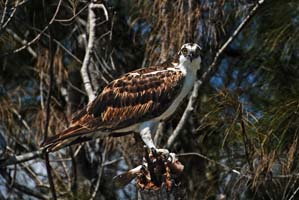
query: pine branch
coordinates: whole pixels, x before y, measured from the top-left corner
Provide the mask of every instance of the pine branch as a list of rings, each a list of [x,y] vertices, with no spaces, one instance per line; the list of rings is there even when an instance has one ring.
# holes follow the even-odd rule
[[[257,2],[257,3],[251,10],[249,13],[239,25],[228,39],[217,52],[214,58],[212,63],[208,68],[208,69],[202,76],[199,80],[197,80],[195,84],[187,106],[176,128],[173,132],[173,133],[168,139],[166,147],[169,148],[173,145],[175,140],[180,133],[190,116],[194,109],[195,104],[197,99],[199,90],[200,90],[203,85],[203,83],[206,83],[214,74],[217,70],[219,66],[217,65],[219,62],[220,57],[224,52],[227,47],[233,42],[243,29],[249,22],[257,12],[260,7],[264,2],[264,0],[261,0]]]

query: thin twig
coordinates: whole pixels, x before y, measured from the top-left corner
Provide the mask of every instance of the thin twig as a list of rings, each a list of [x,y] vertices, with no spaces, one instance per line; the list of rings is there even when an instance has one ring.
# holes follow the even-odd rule
[[[10,14],[8,18],[4,24],[1,23],[0,32],[1,33],[3,29],[5,29],[13,17],[16,11],[18,6],[19,6],[19,0],[15,1],[15,6],[14,4],[13,10]]]
[[[4,22],[7,9],[8,0],[6,0],[4,4],[4,6],[3,13],[1,19],[0,24],[1,28]]]
[[[74,59],[79,63],[82,64],[82,61],[76,56],[59,41],[57,40],[58,39],[52,38],[52,42],[53,41],[60,47],[70,56]],[[48,38],[49,38],[49,35],[41,30],[35,27],[30,27],[30,29],[40,32],[40,33]]]
[[[183,153],[177,154],[175,155],[179,157],[182,156],[197,156],[204,159],[209,161],[222,167],[227,171],[233,172],[234,173],[238,175],[241,175],[241,171],[240,173],[239,171],[228,166],[214,160],[209,158],[206,156],[202,154],[194,152],[191,152],[187,153]]]
[[[247,135],[247,134],[244,121],[243,118],[243,107],[241,103],[240,102],[239,110],[240,108],[239,118],[241,126],[242,137],[245,149],[245,153],[248,165],[251,171],[253,172],[253,167],[251,163],[252,153],[252,149],[253,151],[251,143]]]
[[[199,89],[202,87],[203,83],[207,82],[213,75],[219,66],[217,66],[220,57],[226,49],[238,35],[256,13],[259,7],[263,4],[264,0],[260,0],[251,10],[249,13],[239,25],[233,33],[217,52],[212,63],[208,68],[206,72],[202,75],[201,79],[200,79],[195,82],[192,94],[189,99],[189,101],[184,113],[179,122],[176,128],[173,133],[169,138],[167,142],[167,148],[169,148],[173,145],[174,141],[179,134],[183,128],[187,120],[190,116],[193,111],[196,101],[198,94]]]
[[[22,185],[15,181],[12,186],[14,188],[24,193],[25,194],[32,196],[38,199],[43,199],[47,200],[49,198],[43,194],[24,185]],[[0,171],[1,175],[7,182],[11,182],[11,177],[3,171],[1,169]]]
[[[28,0],[24,0],[20,2],[19,1],[19,6],[20,6],[30,1]]]
[[[88,7],[88,4],[87,4],[75,14],[70,18],[68,19],[55,19],[55,21],[60,22],[69,22],[73,20],[74,19]]]
[[[94,200],[96,198],[96,194],[98,193],[99,188],[102,175],[104,168],[104,164],[105,162],[108,149],[108,145],[106,145],[103,154],[102,152],[102,157],[103,159],[101,163],[100,165],[99,163],[98,172],[98,177],[95,188],[90,198],[90,200]]]
[[[50,118],[50,105],[53,87],[54,79],[53,64],[54,60],[53,56],[53,52],[51,32],[49,30],[49,64],[50,62],[49,71],[50,81],[49,85],[48,94],[46,102],[46,116],[44,130],[44,138],[43,143],[48,137],[48,130]],[[53,199],[55,200],[57,199],[55,187],[51,171],[51,167],[49,159],[49,155],[46,151],[45,156],[45,160],[47,173],[50,187]]]
[[[12,186],[15,181],[17,172],[17,165],[15,164],[14,166],[13,175],[11,180],[9,184],[9,187],[13,187]],[[14,149],[15,151],[16,149],[16,144]]]
[[[4,54],[0,55],[0,59],[2,57],[8,56],[8,55],[17,53],[27,48],[37,41],[45,31],[47,31],[50,25],[54,22],[55,18],[57,15],[59,11],[62,1],[63,0],[59,0],[59,1],[54,14],[50,21],[38,35],[30,41],[21,47],[14,50],[10,52],[8,52]]]
[[[6,32],[7,32],[17,41],[21,43],[22,45],[26,45],[28,42],[24,39],[23,39],[19,36],[16,34],[18,33],[12,32],[14,31],[8,28],[4,30],[6,30]],[[37,56],[36,52],[29,46],[27,48],[28,52],[32,55],[33,58],[36,58]]]
[[[38,187],[39,186],[43,185],[43,183],[38,176],[38,174],[36,174],[36,173],[30,165],[31,164],[27,165],[24,163],[22,163],[20,164],[22,168],[27,174],[35,183]]]
[[[65,162],[67,161],[62,161],[61,163],[63,171],[65,175],[62,177],[66,177],[67,179],[67,183],[69,184],[69,188],[71,188],[71,176],[69,174],[67,168],[68,170],[68,167]],[[59,158],[60,158],[61,161],[63,158],[60,152],[57,153]]]
[[[92,2],[92,3],[89,4],[88,11],[89,32],[88,45],[87,43],[86,51],[81,70],[81,73],[85,89],[87,93],[90,102],[96,98],[94,97],[96,97],[94,92],[89,74],[89,70],[88,68],[91,62],[95,40],[95,36],[96,18],[95,9],[98,8],[102,9],[104,12],[105,18],[107,22],[108,20],[108,13],[104,5],[102,4],[96,4]]]
[[[122,157],[109,161],[106,161],[103,165],[103,166],[107,166],[112,165],[120,161],[124,160],[124,159],[123,155]]]
[[[290,200],[294,199],[294,198],[296,194],[299,190],[299,187],[297,187],[295,191],[294,191],[292,195],[288,200]]]
[[[77,165],[76,158],[75,160],[74,153],[71,147],[69,147],[70,151],[71,160],[72,164],[72,175],[71,186],[71,190],[73,193],[75,197],[77,197],[78,181]]]
[[[30,127],[26,121],[21,115],[15,108],[11,108],[12,111],[18,118],[29,132],[33,132],[32,131]]]

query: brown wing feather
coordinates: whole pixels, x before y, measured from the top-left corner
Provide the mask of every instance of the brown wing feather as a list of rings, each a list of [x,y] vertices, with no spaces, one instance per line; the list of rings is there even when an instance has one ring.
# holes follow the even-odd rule
[[[87,112],[88,114],[100,119],[99,124],[95,124],[96,127],[100,126],[111,131],[127,127],[140,122],[149,120],[163,114],[170,105],[173,99],[178,95],[183,84],[181,84],[184,80],[184,76],[180,71],[166,70],[168,67],[153,67],[139,70],[129,73],[114,81],[104,88],[103,92],[87,107]],[[154,72],[159,70],[162,71],[155,74],[150,74],[150,72]],[[141,75],[133,74],[135,73],[139,73]]]
[[[45,148],[47,148],[48,151],[55,151],[66,146],[67,146],[74,142],[72,141],[77,141],[77,143],[84,141],[85,139],[81,137],[83,134],[87,134],[95,131],[89,130],[79,125],[75,125],[77,126],[72,126],[68,128],[62,132],[47,139],[41,146]]]
[[[92,102],[84,109],[72,119],[71,126],[66,130],[50,139],[43,144],[44,146],[48,145],[50,150],[55,150],[94,131],[100,130],[111,131],[127,127],[143,121],[146,121],[159,116],[169,107],[173,99],[178,95],[183,84],[181,84],[184,80],[184,76],[180,71],[168,70],[166,66],[160,66],[156,67],[151,67],[137,70],[124,75],[108,84],[93,102]],[[154,74],[150,72],[152,72],[157,72]]]

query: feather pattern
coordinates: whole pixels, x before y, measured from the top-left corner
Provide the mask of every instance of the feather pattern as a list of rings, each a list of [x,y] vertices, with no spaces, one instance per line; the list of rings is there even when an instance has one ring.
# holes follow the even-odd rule
[[[103,137],[112,134],[122,135],[132,131],[139,132],[144,143],[150,148],[156,148],[151,137],[154,128],[160,120],[164,120],[172,115],[183,100],[191,90],[195,82],[197,69],[200,69],[201,57],[201,47],[194,43],[187,43],[182,46],[178,54],[178,64],[174,64],[167,62],[161,65],[137,70],[126,74],[108,84],[96,98],[74,117],[69,128],[58,134],[46,140],[42,146],[49,151],[54,151],[65,146],[77,143],[98,137]]]
[[[43,145],[47,147],[51,150],[56,150],[75,141],[87,140],[89,133],[97,131],[104,132],[113,132],[157,117],[163,114],[170,106],[173,101],[180,93],[184,84],[185,78],[185,74],[178,68],[172,65],[163,65],[159,66],[154,66],[137,70],[126,74],[107,85],[94,101],[89,104],[79,113],[72,119],[70,127],[59,134],[47,140]]]

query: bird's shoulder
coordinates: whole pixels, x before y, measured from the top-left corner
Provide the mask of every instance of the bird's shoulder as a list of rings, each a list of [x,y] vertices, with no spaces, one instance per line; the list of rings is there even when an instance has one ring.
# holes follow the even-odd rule
[[[118,78],[110,82],[102,91],[98,96],[102,101],[105,96],[108,96],[118,94],[135,94],[139,92],[144,92],[162,87],[172,86],[173,84],[177,84],[180,80],[184,79],[184,75],[181,70],[175,66],[177,65],[170,63],[163,63],[160,65],[152,66],[145,68],[138,69],[125,74]],[[126,98],[126,95],[122,96]]]
[[[169,63],[165,64],[143,68],[129,72],[109,83],[96,98],[94,101],[87,105],[87,106],[83,111],[73,118],[72,123],[74,123],[79,120],[80,121],[87,116],[92,117],[92,119],[96,118],[101,121],[102,121],[105,126],[111,123],[111,127],[116,127],[120,124],[130,124],[142,118],[148,119],[152,115],[157,116],[165,110],[174,98],[178,95],[183,84],[181,84],[185,77],[181,70],[174,65]]]

